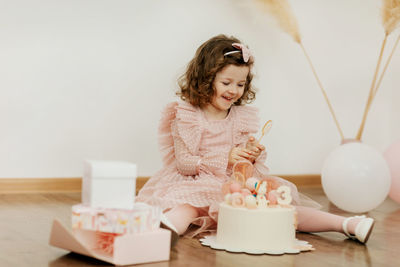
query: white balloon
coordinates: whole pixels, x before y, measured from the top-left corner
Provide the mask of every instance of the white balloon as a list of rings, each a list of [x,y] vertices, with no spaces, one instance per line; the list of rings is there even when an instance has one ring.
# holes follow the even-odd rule
[[[360,143],[348,143],[339,146],[329,154],[323,165],[321,176],[322,184],[323,189],[329,200],[334,203],[337,207],[346,211],[359,213],[369,211],[377,207],[384,201],[388,194],[391,182],[390,171],[387,163],[380,152],[367,145]]]

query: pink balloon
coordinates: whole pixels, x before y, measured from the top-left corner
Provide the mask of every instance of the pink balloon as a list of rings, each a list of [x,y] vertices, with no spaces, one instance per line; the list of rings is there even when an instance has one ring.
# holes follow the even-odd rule
[[[391,175],[391,185],[389,193],[389,197],[395,201],[399,203],[400,203],[400,140],[399,140],[394,143],[390,145],[386,151],[384,153],[384,157],[388,163]]]

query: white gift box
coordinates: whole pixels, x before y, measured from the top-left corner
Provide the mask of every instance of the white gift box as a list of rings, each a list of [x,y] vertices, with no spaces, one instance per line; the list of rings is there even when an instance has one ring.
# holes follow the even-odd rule
[[[127,162],[111,161],[88,160],[84,162],[84,171],[82,187],[82,200],[83,204],[93,207],[124,209],[132,209],[134,204],[136,185],[137,169],[135,164]]]

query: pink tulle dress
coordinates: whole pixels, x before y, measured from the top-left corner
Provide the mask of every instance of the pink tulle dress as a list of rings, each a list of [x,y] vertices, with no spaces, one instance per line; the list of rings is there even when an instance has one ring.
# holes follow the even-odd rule
[[[260,130],[256,107],[244,106],[232,106],[226,118],[218,121],[208,121],[201,109],[184,102],[174,102],[167,105],[163,111],[159,129],[159,143],[164,165],[162,169],[153,176],[138,193],[137,201],[145,202],[151,205],[160,206],[164,211],[185,203],[198,208],[200,216],[191,223],[201,227],[190,233],[193,236],[205,231],[212,231],[216,229],[218,206],[224,199],[222,192],[222,185],[230,179],[232,171],[228,166],[228,156],[231,149],[235,146],[245,146],[250,135],[254,135]],[[290,186],[294,205],[303,205],[295,185],[281,178],[268,175],[269,170],[264,164],[267,154],[263,151],[254,164],[253,177],[275,179],[278,183]]]

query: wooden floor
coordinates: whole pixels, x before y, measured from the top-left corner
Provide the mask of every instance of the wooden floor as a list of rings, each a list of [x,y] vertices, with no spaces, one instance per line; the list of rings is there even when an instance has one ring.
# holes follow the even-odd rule
[[[256,256],[245,254],[239,254],[213,250],[200,244],[197,239],[181,238],[171,252],[171,258],[169,262],[162,262],[142,265],[146,266],[168,267],[181,266],[284,266],[400,266],[400,205],[388,199],[368,215],[376,219],[376,224],[367,246],[346,239],[340,233],[324,233],[316,234],[298,233],[296,238],[310,242],[317,250],[294,255],[272,256],[266,255]],[[58,193],[56,194],[8,194],[0,195],[0,266],[49,266],[53,267],[68,266],[112,266],[106,263],[49,246],[48,242],[50,229],[53,218],[58,218],[66,225],[70,225],[70,216],[71,206],[80,202],[80,193]],[[310,196],[323,205],[323,209],[339,214],[348,215],[330,204],[320,188],[300,188],[300,191]]]

